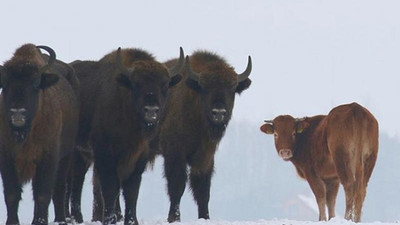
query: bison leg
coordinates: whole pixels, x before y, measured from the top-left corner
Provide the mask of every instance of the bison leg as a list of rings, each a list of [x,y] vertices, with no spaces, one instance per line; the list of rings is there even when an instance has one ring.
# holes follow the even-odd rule
[[[83,185],[85,177],[86,174],[91,163],[90,161],[84,159],[79,151],[80,150],[75,150],[74,155],[72,166],[72,178],[71,201],[71,219],[77,223],[83,223],[83,218],[81,210],[81,198]]]
[[[211,183],[212,171],[206,173],[202,173],[198,174],[191,171],[190,176],[190,183],[194,198],[197,203],[198,207],[198,218],[206,219],[210,219],[208,206],[210,195],[210,189]]]
[[[310,175],[312,176],[307,176],[307,180],[313,192],[317,202],[319,210],[319,221],[325,221],[327,220],[326,213],[326,190],[325,183],[319,178],[314,175]]]
[[[116,224],[117,221],[115,209],[115,203],[119,195],[119,191],[120,189],[116,163],[113,157],[110,153],[109,149],[107,149],[107,143],[103,143],[103,141],[99,141],[93,145],[95,160],[94,166],[98,176],[100,182],[101,192],[103,197],[104,205],[104,212],[103,225]]]
[[[53,199],[55,214],[55,219],[54,221],[59,223],[60,225],[62,224],[66,224],[65,210],[66,192],[66,180],[68,176],[71,164],[71,158],[72,157],[68,156],[60,160],[57,173],[56,182],[54,188],[53,195]]]
[[[328,209],[329,219],[335,217],[335,206],[337,194],[338,194],[339,186],[340,183],[338,178],[334,178],[330,179],[324,180],[326,188],[326,196]]]
[[[14,165],[10,162],[13,160],[5,160],[0,162],[0,166],[3,183],[4,197],[7,209],[7,219],[6,224],[8,225],[15,224],[19,224],[18,212],[19,202],[21,199],[22,188],[18,181],[18,180]]]
[[[137,225],[138,223],[136,213],[136,209],[138,196],[142,177],[142,172],[143,174],[146,164],[146,160],[141,159],[136,163],[136,167],[134,172],[130,176],[127,180],[124,181],[122,185],[124,198],[125,200],[125,217],[124,224],[127,225]]]
[[[164,158],[164,164],[165,176],[167,179],[167,183],[168,193],[170,201],[170,207],[168,217],[168,222],[172,223],[173,222],[180,222],[180,201],[185,189],[187,177],[186,164],[183,158],[178,157],[173,157],[169,156]]]
[[[32,181],[33,191],[33,196],[35,205],[34,208],[34,216],[32,224],[39,225],[48,225],[48,208],[49,206],[56,177],[57,166],[56,165],[57,161],[50,157],[42,159],[40,163],[38,163],[35,176]]]

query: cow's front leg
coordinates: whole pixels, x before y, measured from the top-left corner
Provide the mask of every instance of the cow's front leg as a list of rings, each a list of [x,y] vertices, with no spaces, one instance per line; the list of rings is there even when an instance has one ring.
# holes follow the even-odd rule
[[[314,175],[310,175],[312,176],[306,176],[306,178],[313,192],[317,202],[319,211],[319,221],[325,221],[327,220],[326,211],[326,188],[324,183],[323,180],[318,177]]]

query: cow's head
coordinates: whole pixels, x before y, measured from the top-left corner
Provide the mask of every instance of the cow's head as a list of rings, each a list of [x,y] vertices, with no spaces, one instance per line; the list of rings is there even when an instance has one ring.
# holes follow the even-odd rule
[[[12,59],[5,63],[4,67],[0,67],[1,78],[0,85],[2,89],[2,95],[4,103],[5,114],[10,125],[13,134],[16,141],[20,143],[26,139],[30,129],[32,121],[37,111],[39,102],[39,95],[41,91],[50,87],[56,83],[59,79],[58,75],[52,72],[52,67],[55,61],[56,56],[54,51],[50,47],[44,46],[35,46],[28,43],[17,50]],[[46,50],[50,55],[47,64],[44,61],[38,48]]]
[[[281,158],[286,161],[291,159],[295,153],[297,137],[299,135],[306,129],[309,127],[309,123],[302,119],[296,119],[289,115],[281,115],[272,120],[265,121],[265,123],[260,127],[261,131],[267,134],[273,134],[274,136],[275,146],[278,153]]]
[[[178,63],[171,68],[167,68],[162,64],[154,60],[138,60],[132,63],[132,65],[128,67],[122,63],[121,52],[119,48],[116,55],[117,64],[120,71],[116,79],[119,84],[125,88],[129,89],[131,94],[136,112],[141,116],[142,126],[147,131],[152,131],[158,123],[163,112],[166,101],[167,93],[169,88],[177,84],[181,80],[182,76],[179,72],[183,66],[184,60],[183,48],[180,48],[180,55]]]
[[[249,56],[246,70],[242,74],[237,74],[234,69],[215,55],[206,55],[206,57],[216,57],[206,60],[202,59],[203,55],[196,55],[198,56],[186,57],[185,64],[185,70],[188,77],[186,81],[189,87],[193,89],[200,96],[201,102],[202,113],[209,126],[210,135],[212,139],[219,140],[223,135],[226,127],[231,118],[235,95],[237,92],[239,94],[250,86],[251,80],[248,78],[252,69],[251,57]],[[192,70],[193,65],[190,64],[194,62],[197,72]]]

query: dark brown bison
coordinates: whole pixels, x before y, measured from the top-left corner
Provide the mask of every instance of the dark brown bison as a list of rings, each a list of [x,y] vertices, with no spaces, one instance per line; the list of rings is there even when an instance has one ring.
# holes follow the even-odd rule
[[[156,61],[154,57],[145,51],[137,49],[126,49],[115,51],[105,56],[99,62],[91,62],[85,61],[72,63],[81,83],[81,106],[78,145],[84,146],[80,149],[93,149],[94,163],[95,172],[99,182],[104,203],[104,211],[98,209],[103,207],[102,203],[96,196],[94,220],[101,218],[99,211],[104,213],[102,220],[104,224],[116,224],[117,218],[115,206],[121,187],[125,201],[125,224],[137,224],[136,211],[136,206],[141,180],[141,176],[150,157],[148,142],[153,136],[158,126],[160,117],[163,113],[167,95],[168,89],[178,83],[182,77],[179,73],[184,61],[182,48],[179,62],[170,69]],[[72,206],[78,209],[75,204],[73,201]],[[88,158],[90,163],[90,153]]]
[[[78,90],[78,82],[72,70],[68,65],[56,60],[54,51],[50,47],[27,44],[16,50],[12,58],[0,67],[2,92],[0,98],[0,169],[3,182],[5,199],[8,215],[6,224],[19,224],[18,213],[18,206],[21,199],[22,185],[32,180],[33,196],[35,204],[32,224],[48,224],[48,208],[52,195],[55,208],[55,222],[65,223],[64,205],[65,187],[65,181],[77,131],[79,108],[77,93],[73,90]],[[38,48],[44,49],[50,53],[47,64]]]
[[[331,110],[327,116],[322,115],[300,119],[295,119],[288,115],[279,116],[261,126],[261,131],[270,134],[274,134],[276,148],[280,157],[286,161],[291,161],[295,166],[299,176],[307,180],[316,198],[319,209],[319,220],[327,220],[325,209],[327,204],[329,215],[329,219],[335,216],[335,203],[340,182],[343,185],[346,197],[346,207],[345,218],[357,222],[361,220],[361,211],[366,192],[366,188],[377,158],[378,148],[378,124],[375,118],[368,110],[356,103],[339,106]]]
[[[180,221],[180,200],[185,188],[187,177],[187,167],[190,166],[190,184],[195,200],[198,205],[198,218],[209,219],[208,205],[210,194],[211,179],[214,167],[214,154],[218,144],[221,139],[230,120],[234,104],[235,94],[240,93],[250,86],[251,81],[248,77],[251,71],[251,58],[249,57],[247,68],[242,74],[237,74],[233,68],[224,59],[217,55],[206,51],[198,51],[186,58],[184,74],[185,82],[181,82],[171,90],[167,98],[166,112],[161,122],[159,134],[152,143],[155,148],[159,148],[164,158],[164,166],[170,204],[168,222]],[[174,64],[177,60],[173,60],[166,63],[168,65]]]

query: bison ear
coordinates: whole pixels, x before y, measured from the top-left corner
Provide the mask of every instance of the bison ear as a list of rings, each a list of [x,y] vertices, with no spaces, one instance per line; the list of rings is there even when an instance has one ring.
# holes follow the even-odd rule
[[[187,78],[186,81],[186,83],[189,87],[190,88],[197,92],[200,92],[202,88],[201,87],[198,82],[190,78]]]
[[[251,84],[251,80],[248,78],[247,77],[244,81],[240,82],[239,83],[236,89],[236,93],[241,94],[241,92],[242,92],[248,88],[249,88],[250,84]]]
[[[39,87],[41,89],[46,89],[57,83],[59,79],[58,75],[51,73],[49,73],[45,72],[41,74],[40,82]]]
[[[3,88],[6,78],[6,73],[4,67],[0,65],[0,88]]]
[[[172,87],[179,83],[182,79],[182,75],[180,74],[176,74],[176,75],[170,78],[169,87]]]
[[[261,131],[267,134],[272,134],[274,133],[274,129],[272,124],[271,124],[265,123],[267,124],[263,124],[260,128]]]
[[[122,86],[127,88],[130,89],[132,88],[132,85],[130,80],[128,76],[124,74],[119,74],[116,78],[117,82]]]
[[[305,121],[301,121],[297,123],[297,125],[296,132],[300,134],[301,133],[309,127],[311,125],[307,122]]]

